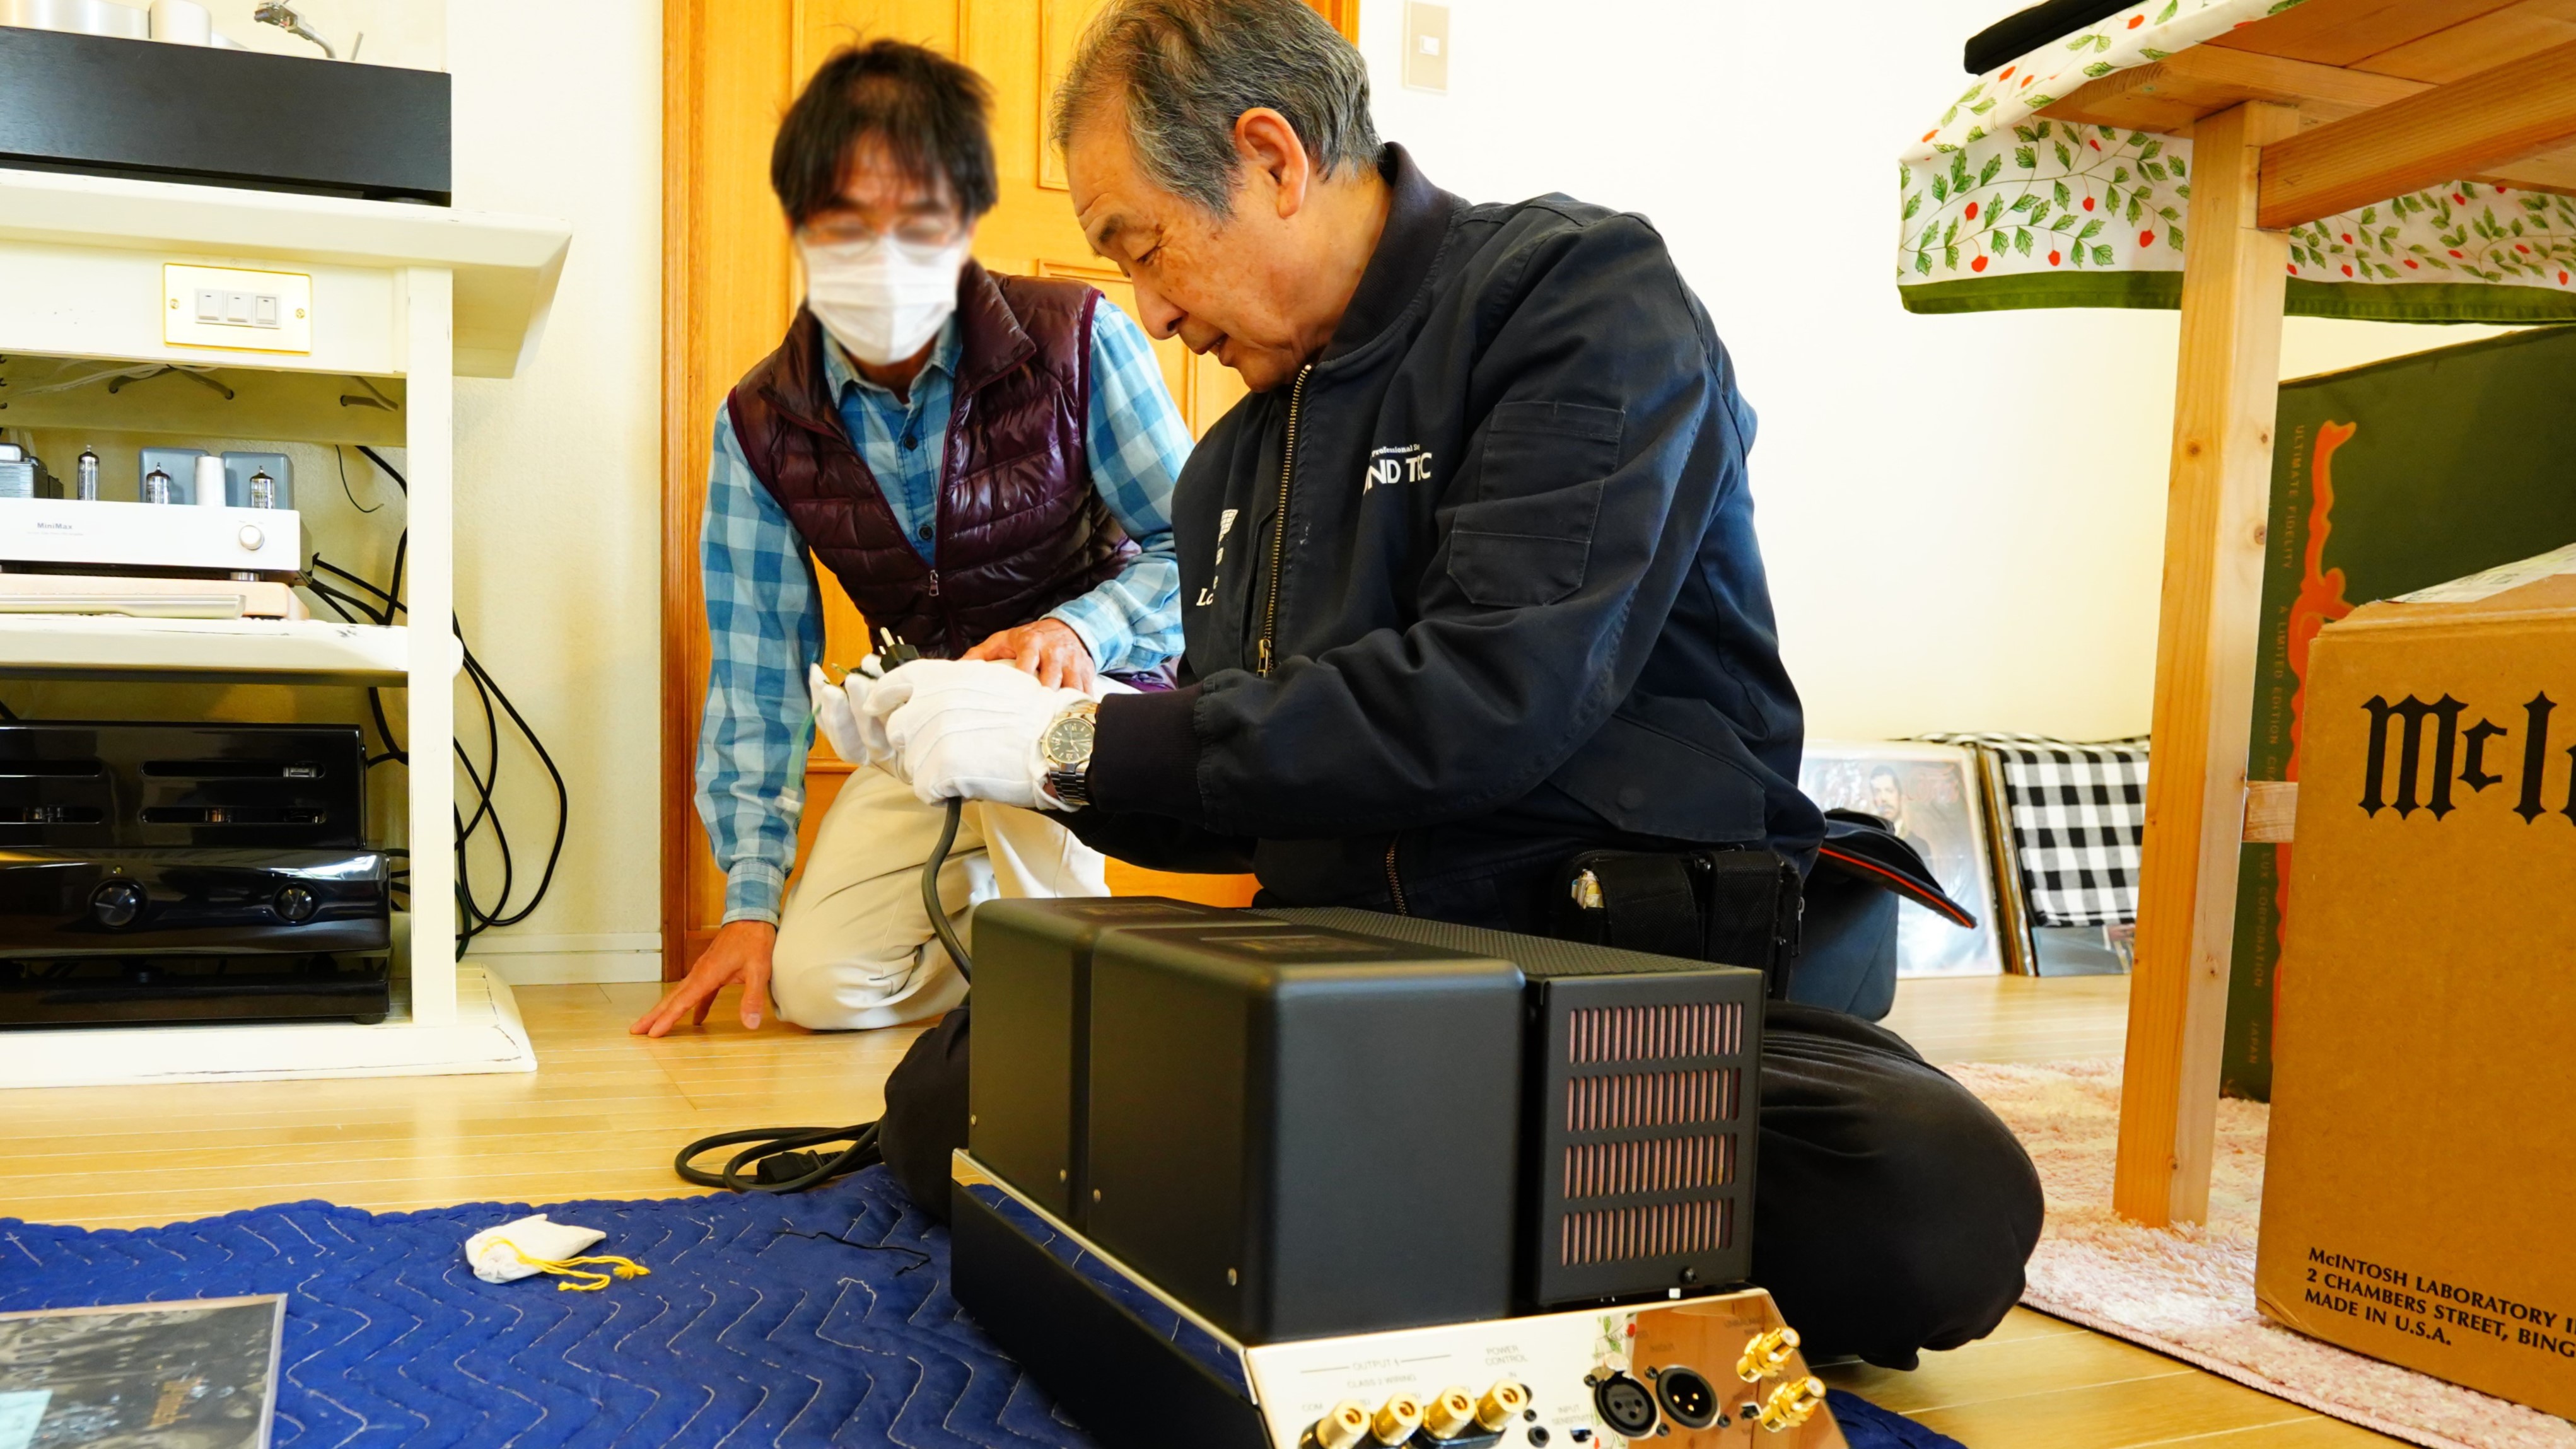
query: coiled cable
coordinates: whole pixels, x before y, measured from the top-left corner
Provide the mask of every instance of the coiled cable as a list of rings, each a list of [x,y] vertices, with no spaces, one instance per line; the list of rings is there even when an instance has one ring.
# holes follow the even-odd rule
[[[746,1129],[713,1135],[686,1144],[673,1160],[676,1175],[695,1185],[739,1192],[791,1193],[805,1190],[884,1161],[879,1141],[880,1121],[837,1127],[775,1127]],[[942,905],[938,881],[961,824],[963,799],[951,798],[946,804],[943,828],[923,868],[920,890],[936,937],[971,986],[972,960]],[[720,1171],[710,1172],[694,1165],[695,1159],[718,1148],[741,1146]],[[849,1146],[829,1155],[811,1150],[837,1141]]]

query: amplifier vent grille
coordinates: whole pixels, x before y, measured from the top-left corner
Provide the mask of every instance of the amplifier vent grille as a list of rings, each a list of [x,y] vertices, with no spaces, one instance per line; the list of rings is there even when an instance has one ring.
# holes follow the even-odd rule
[[[1737,1113],[1738,1069],[1703,1069],[1652,1073],[1575,1077],[1566,1083],[1566,1129],[1573,1132],[1594,1132],[1697,1123],[1733,1121]]]
[[[1734,1054],[1741,1049],[1742,1008],[1735,1003],[1679,1003],[1574,1010],[1568,1017],[1569,1062],[1574,1065]]]
[[[1646,1192],[1672,1192],[1725,1185],[1733,1181],[1734,1136],[1725,1135],[1571,1144],[1564,1150],[1564,1196],[1568,1199],[1594,1198]]]
[[[1702,1199],[1690,1201],[1567,1213],[1563,1219],[1560,1252],[1560,1264],[1570,1267],[1627,1259],[1665,1257],[1721,1250],[1731,1246],[1732,1199]]]

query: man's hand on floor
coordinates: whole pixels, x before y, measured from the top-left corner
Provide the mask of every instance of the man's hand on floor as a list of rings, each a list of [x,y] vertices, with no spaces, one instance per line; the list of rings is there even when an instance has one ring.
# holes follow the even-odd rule
[[[1008,663],[1034,676],[1041,684],[1087,692],[1091,689],[1096,666],[1088,649],[1079,636],[1062,621],[1048,616],[1023,626],[997,632],[960,657],[965,660],[987,660]]]
[[[629,1033],[661,1038],[685,1018],[691,1026],[703,1024],[721,988],[739,982],[742,986],[740,1018],[745,1029],[758,1029],[769,1014],[768,986],[777,927],[765,922],[745,920],[724,925],[684,979],[651,1010],[631,1025]]]

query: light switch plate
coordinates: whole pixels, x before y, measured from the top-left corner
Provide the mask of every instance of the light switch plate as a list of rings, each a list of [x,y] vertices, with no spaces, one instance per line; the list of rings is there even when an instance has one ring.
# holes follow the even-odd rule
[[[306,353],[311,352],[311,277],[307,274],[164,264],[165,341],[171,345],[243,351]]]
[[[1402,74],[1405,87],[1445,93],[1449,85],[1450,6],[1409,0],[1405,7],[1404,45]]]

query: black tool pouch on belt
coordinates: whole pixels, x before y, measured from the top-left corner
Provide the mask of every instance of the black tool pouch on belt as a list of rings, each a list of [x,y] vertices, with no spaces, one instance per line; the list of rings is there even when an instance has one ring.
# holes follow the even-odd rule
[[[1596,850],[1577,855],[1565,865],[1557,897],[1557,936],[1568,940],[1758,969],[1765,973],[1768,995],[1783,997],[1799,947],[1802,882],[1796,864],[1769,850],[1710,850],[1679,853]]]

